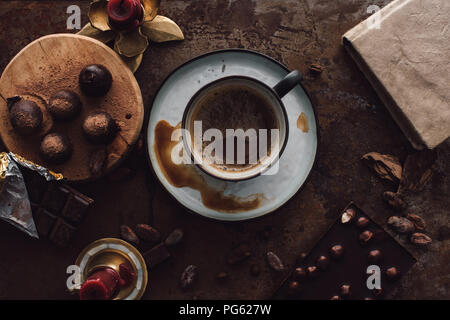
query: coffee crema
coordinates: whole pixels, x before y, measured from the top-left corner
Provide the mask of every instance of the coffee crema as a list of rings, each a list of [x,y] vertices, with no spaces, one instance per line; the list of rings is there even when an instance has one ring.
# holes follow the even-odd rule
[[[202,132],[212,129],[218,129],[222,134],[222,141],[206,141],[202,138],[202,152],[213,142],[222,144],[222,154],[214,154],[209,158],[204,151],[200,158],[221,171],[246,171],[258,165],[263,158],[270,156],[272,151],[271,134],[271,129],[279,129],[279,124],[273,108],[267,98],[253,88],[240,84],[226,84],[210,90],[196,102],[195,109],[190,121],[190,132],[192,141],[194,144],[194,123],[201,120]],[[233,135],[227,134],[227,129],[237,130],[242,128],[241,134],[244,144],[244,154],[239,154],[238,131]],[[227,150],[227,139],[233,139],[233,144],[234,151]],[[255,141],[251,141],[249,134],[254,130]],[[266,131],[267,135],[260,135],[261,128]],[[230,151],[235,157],[225,157]]]

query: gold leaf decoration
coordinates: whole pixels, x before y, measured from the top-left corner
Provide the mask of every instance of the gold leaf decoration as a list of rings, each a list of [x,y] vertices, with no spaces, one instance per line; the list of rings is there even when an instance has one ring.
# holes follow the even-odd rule
[[[143,5],[144,7],[145,15],[144,20],[146,21],[150,21],[154,19],[157,15],[158,10],[160,5],[161,0],[142,0]]]
[[[149,45],[147,37],[142,34],[140,28],[134,30],[129,32],[124,32],[120,33],[116,39],[114,46],[114,50],[120,54],[127,57],[133,57],[143,53]]]
[[[108,31],[101,31],[95,28],[90,24],[92,23],[88,23],[76,34],[87,36],[95,39],[100,41],[104,43],[106,43],[112,40],[116,37],[116,33],[110,30]]]
[[[111,30],[108,23],[108,19],[107,6],[108,1],[106,0],[99,0],[91,3],[90,6],[88,16],[92,26],[101,31],[107,31]]]
[[[143,33],[151,40],[155,42],[161,42],[179,40],[185,39],[183,33],[179,27],[175,22],[168,18],[160,15],[157,15],[152,21],[148,21],[144,22],[141,28]]]
[[[121,56],[122,59],[128,67],[134,74],[139,67],[143,59],[143,54],[139,54],[139,55],[132,57],[126,57],[122,55]]]

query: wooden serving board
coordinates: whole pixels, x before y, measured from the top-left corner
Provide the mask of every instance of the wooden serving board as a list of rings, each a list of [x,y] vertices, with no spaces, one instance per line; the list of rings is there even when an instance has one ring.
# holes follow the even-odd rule
[[[144,110],[142,95],[138,83],[131,72],[114,51],[99,41],[83,36],[71,34],[54,34],[37,39],[25,47],[12,60],[5,69],[0,79],[0,136],[8,150],[24,157],[29,160],[42,165],[56,172],[61,173],[68,181],[77,182],[87,181],[94,179],[89,170],[89,156],[101,146],[92,145],[84,138],[81,127],[84,118],[92,111],[99,110],[108,112],[115,120],[120,128],[115,140],[106,146],[108,156],[104,171],[106,173],[118,165],[138,138],[143,124]],[[44,121],[39,133],[30,137],[23,137],[15,131],[10,123],[6,99],[16,95],[36,101],[44,113]],[[111,89],[104,97],[92,98],[83,95],[78,86],[78,76],[83,67],[90,64],[101,64],[107,67],[112,74],[113,82]],[[51,165],[44,162],[39,155],[39,148],[42,137],[49,132],[60,132],[68,135],[74,146],[72,157],[66,163],[59,165]],[[68,89],[78,93],[82,101],[83,106],[81,114],[69,122],[54,121],[45,108],[51,95],[62,89]]]

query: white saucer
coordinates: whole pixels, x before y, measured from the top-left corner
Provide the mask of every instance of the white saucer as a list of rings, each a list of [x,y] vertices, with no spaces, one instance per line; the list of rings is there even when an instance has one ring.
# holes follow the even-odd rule
[[[149,120],[147,137],[149,157],[155,174],[161,183],[176,200],[189,210],[212,219],[231,221],[237,221],[255,218],[273,212],[289,200],[300,189],[307,179],[315,161],[318,143],[316,117],[310,100],[303,87],[299,85],[286,95],[282,100],[286,108],[289,120],[289,139],[286,147],[280,159],[278,172],[274,175],[262,175],[246,181],[236,182],[227,182],[209,176],[201,170],[197,170],[199,175],[203,175],[209,186],[218,190],[224,190],[225,195],[234,195],[238,197],[244,197],[256,194],[264,194],[264,199],[258,208],[247,211],[232,213],[222,212],[210,209],[203,205],[199,191],[187,187],[179,188],[172,186],[162,172],[154,151],[155,133],[155,127],[160,120],[166,120],[170,125],[175,126],[181,122],[184,109],[191,98],[197,91],[208,83],[226,76],[237,75],[253,77],[272,87],[287,75],[289,71],[284,65],[264,55],[251,51],[236,49],[228,49],[209,53],[193,59],[185,63],[173,71],[163,83],[155,96]],[[297,128],[297,120],[302,112],[307,116],[309,131],[305,133]]]

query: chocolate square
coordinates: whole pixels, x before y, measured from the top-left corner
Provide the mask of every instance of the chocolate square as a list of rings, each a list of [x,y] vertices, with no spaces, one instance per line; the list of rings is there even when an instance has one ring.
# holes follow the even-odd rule
[[[72,239],[75,233],[76,229],[72,226],[59,217],[50,235],[49,239],[54,243],[59,246],[64,247],[68,245]]]
[[[57,182],[49,184],[47,191],[44,196],[41,206],[45,208],[54,214],[58,214],[63,208],[67,200],[69,192],[68,190],[60,187]]]
[[[26,184],[27,192],[29,196],[30,201],[33,203],[39,203],[41,202],[45,192],[47,188],[47,181],[41,176],[36,174],[36,173],[29,170],[23,170],[23,174]]]
[[[149,268],[153,268],[160,264],[166,260],[170,257],[170,253],[167,248],[162,242],[154,247],[143,254],[143,256],[145,260],[148,267]]]
[[[79,196],[74,194],[70,194],[62,212],[62,217],[74,223],[79,223],[82,219],[84,216],[86,212],[86,210],[90,204],[87,200],[82,198]]]
[[[55,223],[56,219],[56,217],[54,216],[46,210],[44,209],[39,209],[34,216],[34,219],[37,230],[40,236],[46,237],[49,235],[50,231]]]

